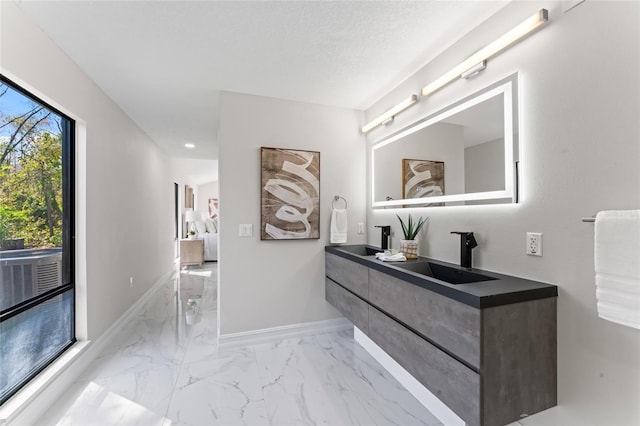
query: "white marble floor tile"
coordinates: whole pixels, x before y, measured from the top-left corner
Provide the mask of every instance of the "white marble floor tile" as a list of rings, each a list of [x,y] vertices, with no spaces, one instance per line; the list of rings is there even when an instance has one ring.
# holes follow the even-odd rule
[[[190,363],[194,362],[205,361],[212,358],[219,357],[220,352],[217,339],[217,312],[212,311],[201,312],[198,317],[197,322],[192,327],[191,338],[185,354],[184,363]]]
[[[133,357],[144,357],[157,363],[174,364],[181,364],[189,341],[191,328],[185,326],[183,318],[179,317],[167,317],[163,319],[139,318],[135,319],[125,326],[115,338],[109,351]]]
[[[435,426],[441,423],[421,405],[362,348],[353,339],[352,332],[344,331],[313,336],[275,339],[249,345],[220,347],[217,341],[217,264],[206,263],[204,268],[187,268],[172,275],[157,290],[137,315],[119,331],[111,343],[58,401],[38,425],[151,425],[166,426],[189,425],[268,425],[277,426],[300,425],[406,425]]]
[[[117,355],[103,357],[92,364],[80,380],[74,383],[56,402],[56,403],[37,425],[143,425],[147,424],[162,425],[179,372],[179,367],[174,367],[147,365],[138,365],[134,367],[128,364],[130,360],[124,360]]]
[[[376,425],[391,424],[436,426],[442,423],[427,409],[420,403],[367,352],[353,340],[352,336],[345,332],[322,334],[314,337],[323,349],[325,354],[344,367],[343,375],[358,378],[350,381],[349,385],[374,421]]]
[[[307,424],[352,425],[372,425],[374,422],[347,384],[349,377],[343,375],[338,366],[322,353],[322,348],[311,340],[294,345],[283,345],[270,350],[257,351],[256,356],[261,369],[263,384],[263,390],[271,425]]]
[[[162,426],[166,420],[164,416],[115,392],[104,386],[91,382],[74,385],[72,404],[59,406],[47,414],[38,425],[42,426],[53,425],[75,426],[88,425],[96,426],[105,425],[137,425]],[[58,410],[62,407],[63,411]]]
[[[158,289],[153,298],[147,302],[141,312],[136,316],[140,318],[161,319],[175,316],[176,312],[176,306],[179,299],[178,297],[177,288],[173,286],[163,286],[162,288]]]
[[[255,359],[255,354],[244,352],[228,358],[220,358],[202,362],[185,364],[179,378],[167,416],[173,424],[186,425],[269,425],[262,389],[258,377],[258,368]]]

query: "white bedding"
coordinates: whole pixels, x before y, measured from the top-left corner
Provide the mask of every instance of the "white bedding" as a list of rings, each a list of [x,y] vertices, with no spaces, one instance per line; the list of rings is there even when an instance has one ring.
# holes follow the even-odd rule
[[[206,232],[197,234],[196,238],[204,241],[204,261],[217,261],[218,247],[218,233],[208,233]]]

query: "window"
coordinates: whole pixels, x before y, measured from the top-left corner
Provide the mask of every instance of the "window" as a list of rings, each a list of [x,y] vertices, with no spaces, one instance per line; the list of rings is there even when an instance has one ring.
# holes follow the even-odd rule
[[[4,402],[75,342],[73,244],[74,216],[73,159],[74,121],[0,75],[0,240],[2,244],[0,251],[0,403]]]

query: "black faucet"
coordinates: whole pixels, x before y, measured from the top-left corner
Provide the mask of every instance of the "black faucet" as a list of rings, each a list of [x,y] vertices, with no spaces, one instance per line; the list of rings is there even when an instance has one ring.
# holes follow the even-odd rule
[[[376,226],[374,227],[381,228],[381,249],[385,250],[389,248],[389,240],[391,233],[391,227],[389,226]]]
[[[460,234],[460,266],[470,268],[472,264],[472,249],[478,245],[473,233],[474,232],[466,232],[452,231],[451,234]]]

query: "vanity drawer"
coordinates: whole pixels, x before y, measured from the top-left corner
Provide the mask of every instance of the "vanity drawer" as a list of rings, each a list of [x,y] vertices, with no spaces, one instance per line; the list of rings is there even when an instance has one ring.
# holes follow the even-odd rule
[[[469,425],[480,425],[480,376],[470,369],[373,307],[369,307],[369,332],[368,336],[438,398],[449,407]]]
[[[329,253],[325,253],[325,258],[326,276],[358,295],[366,299],[368,298],[368,268],[360,264]]]
[[[368,304],[328,278],[325,278],[325,299],[348,319],[357,327],[365,333],[368,333]]]
[[[369,302],[411,328],[428,339],[476,368],[480,368],[480,310],[433,292],[426,289],[375,270],[371,268],[369,276]]]

